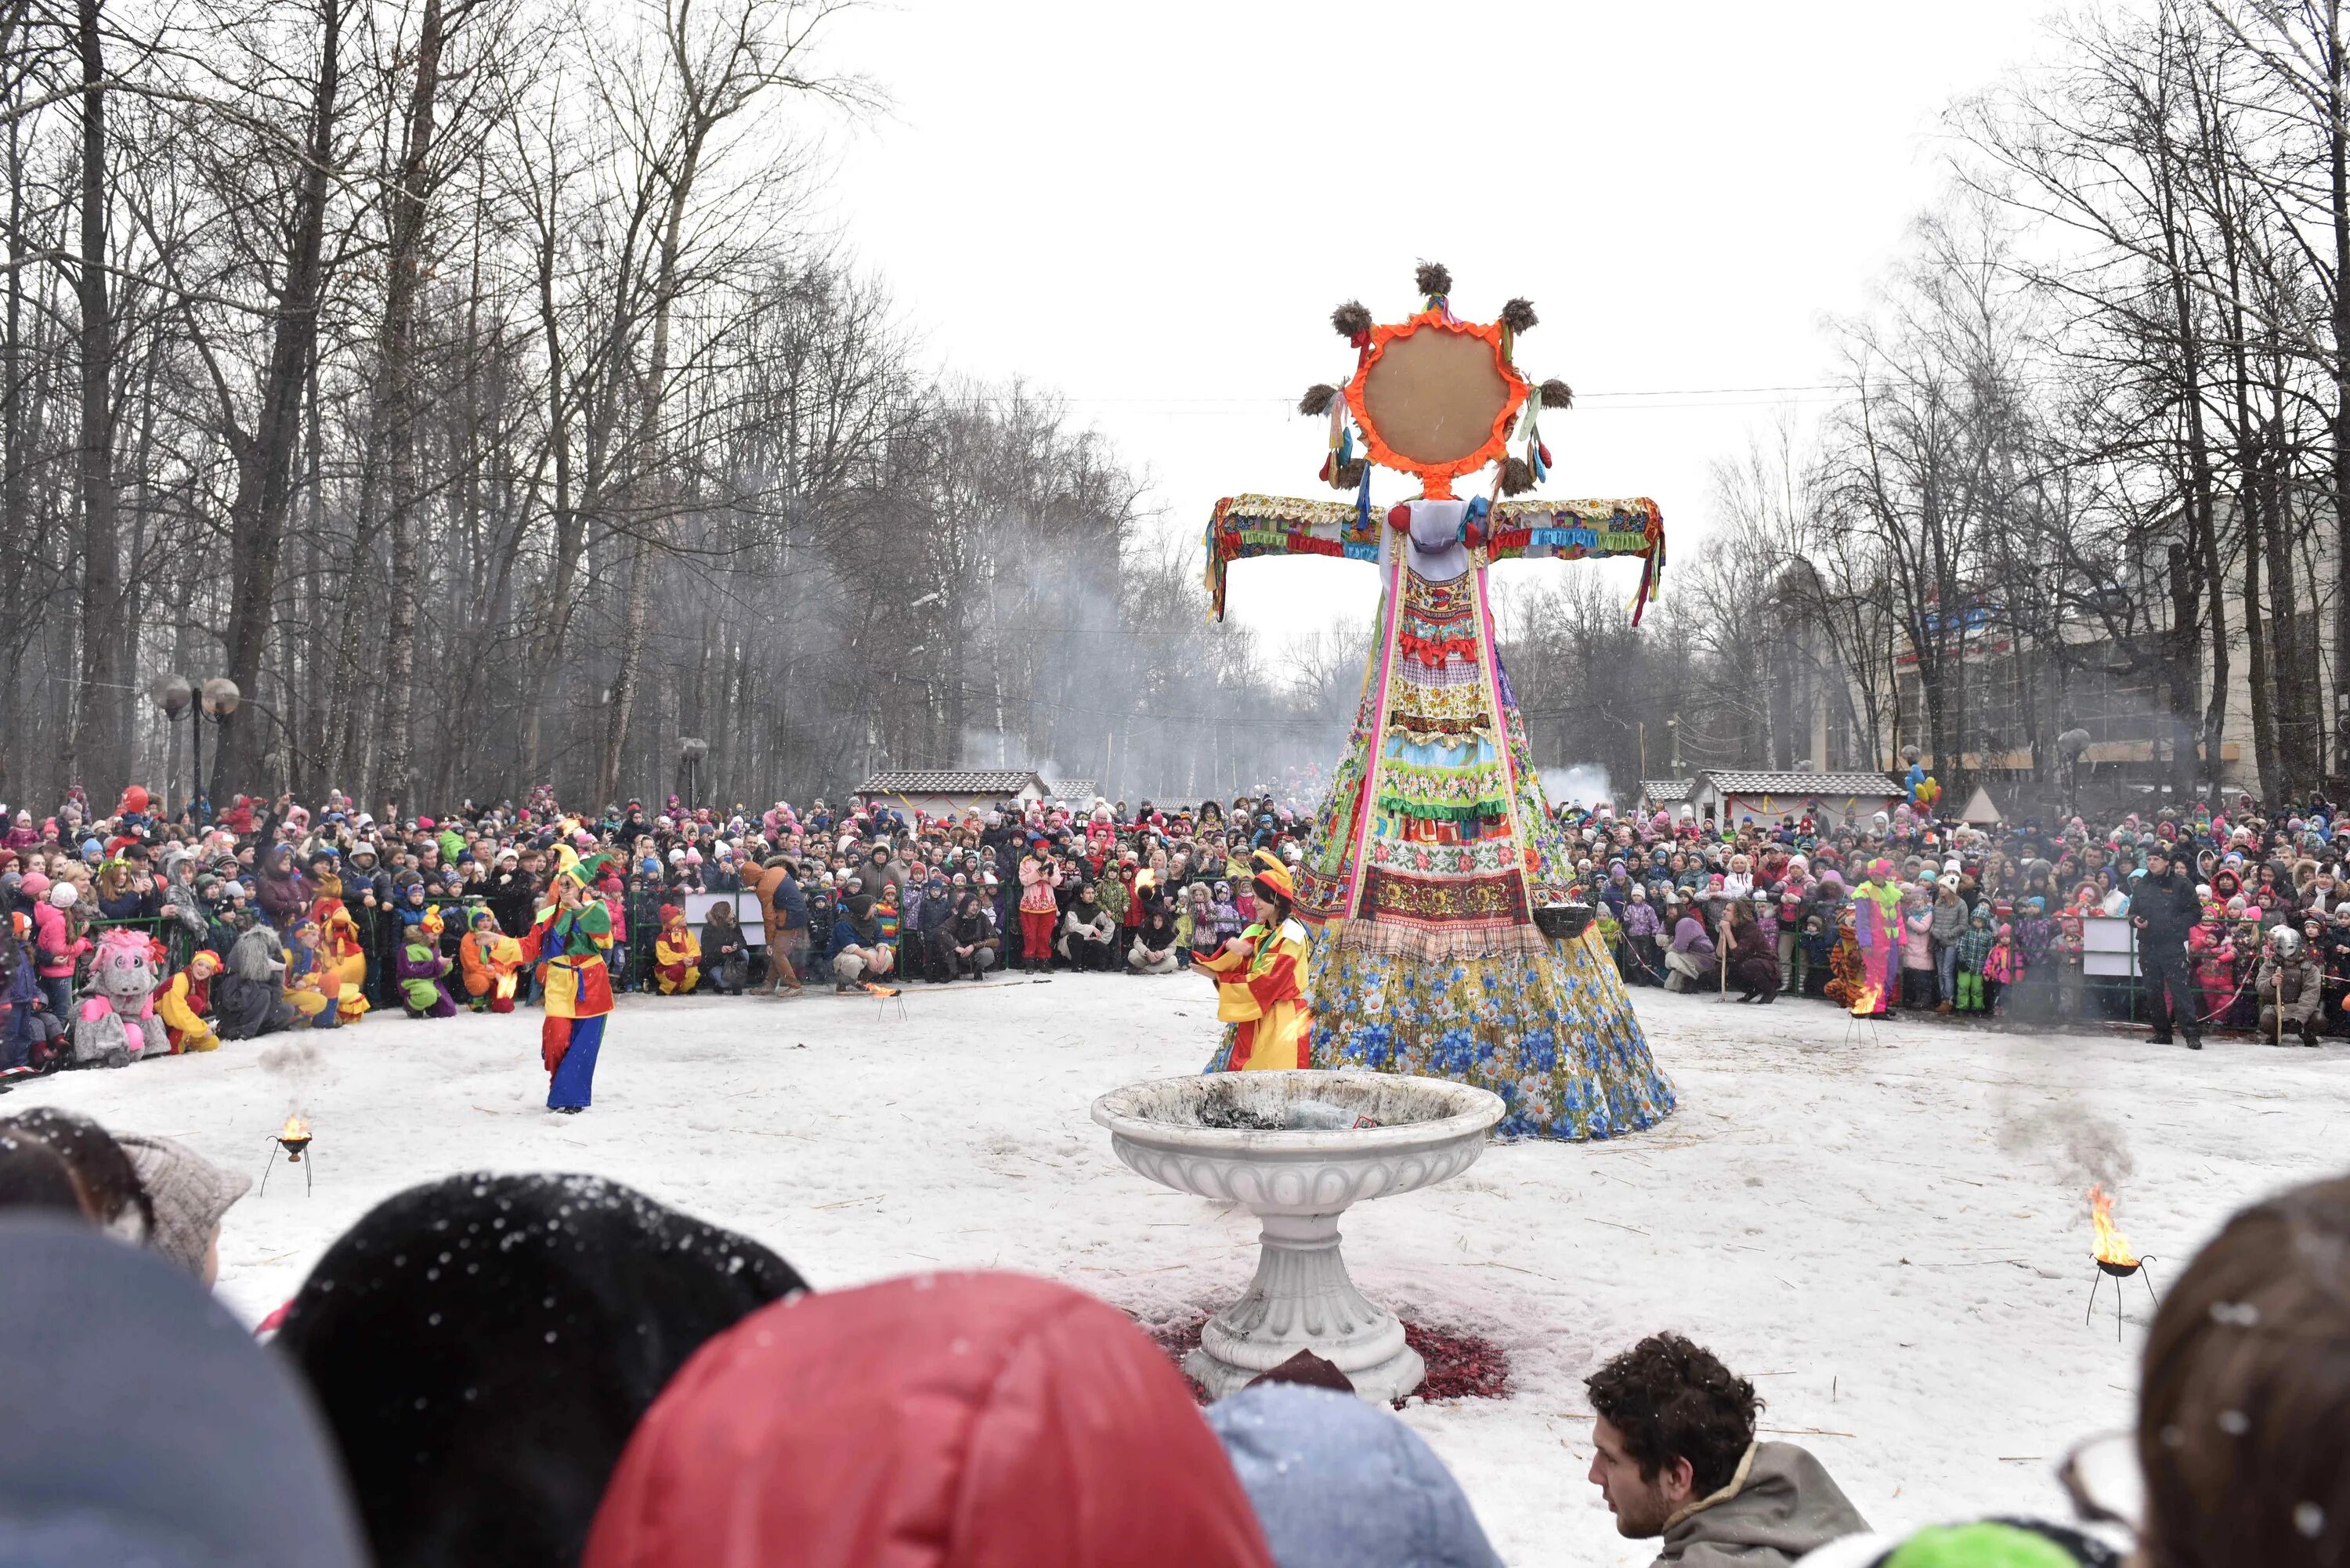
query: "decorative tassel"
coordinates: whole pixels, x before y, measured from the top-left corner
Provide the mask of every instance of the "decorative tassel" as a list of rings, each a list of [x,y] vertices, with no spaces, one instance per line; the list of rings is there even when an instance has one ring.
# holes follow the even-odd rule
[[[1324,481],[1334,488],[1349,488],[1351,483],[1348,465],[1354,459],[1354,439],[1348,408],[1343,398],[1334,396],[1329,404],[1328,455],[1321,474]]]
[[[1425,298],[1424,309],[1440,313],[1447,323],[1456,319],[1449,306],[1449,296],[1452,282],[1449,270],[1440,263],[1421,262],[1415,270],[1416,286]]]
[[[1358,479],[1357,499],[1357,530],[1368,536],[1372,530],[1370,513],[1370,463],[1362,461],[1358,465],[1361,471]]]
[[[1539,413],[1541,399],[1530,396],[1524,402],[1515,439],[1523,446],[1523,457],[1511,459],[1503,487],[1506,493],[1520,493],[1547,478],[1551,463],[1551,453],[1539,436]],[[1510,488],[1510,483],[1522,476],[1524,483],[1516,489]]]

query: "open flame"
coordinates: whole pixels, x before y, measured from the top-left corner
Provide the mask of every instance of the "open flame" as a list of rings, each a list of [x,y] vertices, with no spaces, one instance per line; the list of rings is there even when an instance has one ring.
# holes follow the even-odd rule
[[[298,1115],[289,1114],[278,1136],[281,1141],[290,1142],[309,1139],[311,1136],[310,1125]]]
[[[2097,1261],[2121,1267],[2134,1267],[2139,1262],[2126,1238],[2118,1231],[2112,1219],[2113,1199],[2098,1185],[2092,1188],[2089,1193],[2096,1240],[2095,1256]]]
[[[1879,1011],[1883,994],[1882,988],[1873,984],[1865,986],[1858,993],[1850,1010],[1852,1015],[1857,1017],[1873,1016]]]

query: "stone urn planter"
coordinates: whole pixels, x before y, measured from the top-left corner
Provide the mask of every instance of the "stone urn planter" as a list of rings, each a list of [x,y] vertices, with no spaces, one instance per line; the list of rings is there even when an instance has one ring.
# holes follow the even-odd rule
[[[1140,1174],[1177,1190],[1245,1206],[1263,1221],[1258,1267],[1247,1293],[1210,1318],[1185,1369],[1219,1399],[1305,1348],[1338,1366],[1367,1399],[1397,1399],[1418,1386],[1426,1370],[1395,1315],[1366,1300],[1351,1281],[1342,1256],[1338,1218],[1352,1203],[1422,1188],[1459,1174],[1480,1158],[1489,1128],[1504,1116],[1503,1102],[1489,1091],[1444,1080],[1356,1072],[1263,1071],[1208,1075],[1130,1085],[1095,1101],[1093,1118],[1109,1131],[1114,1153]]]

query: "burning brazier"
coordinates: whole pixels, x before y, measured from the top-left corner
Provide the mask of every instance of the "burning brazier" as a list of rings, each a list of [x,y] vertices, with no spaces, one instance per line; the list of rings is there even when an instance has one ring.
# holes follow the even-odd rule
[[[1395,1315],[1367,1301],[1354,1285],[1342,1258],[1338,1217],[1352,1203],[1425,1187],[1457,1175],[1480,1158],[1488,1129],[1505,1115],[1503,1100],[1486,1090],[1442,1080],[1366,1073],[1259,1070],[1136,1084],[1097,1099],[1092,1116],[1110,1132],[1114,1153],[1139,1174],[1179,1190],[1245,1206],[1262,1220],[1259,1264],[1247,1293],[1210,1318],[1185,1368],[1218,1398],[1307,1348],[1341,1368],[1366,1399],[1397,1399],[1418,1386],[1426,1371]]]

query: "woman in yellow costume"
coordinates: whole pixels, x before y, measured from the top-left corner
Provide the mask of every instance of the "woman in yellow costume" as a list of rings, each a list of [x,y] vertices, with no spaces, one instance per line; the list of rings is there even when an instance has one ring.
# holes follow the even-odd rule
[[[1305,1001],[1309,935],[1294,915],[1295,888],[1286,866],[1263,850],[1251,872],[1255,887],[1257,920],[1210,958],[1193,962],[1192,969],[1216,981],[1218,992],[1218,1019],[1231,1027],[1205,1072],[1305,1068],[1311,1016]]]
[[[155,996],[156,1013],[163,1019],[172,1053],[209,1052],[219,1047],[220,1039],[203,1015],[210,1010],[209,982],[224,967],[218,955],[207,948],[193,953],[186,967],[177,972]]]

